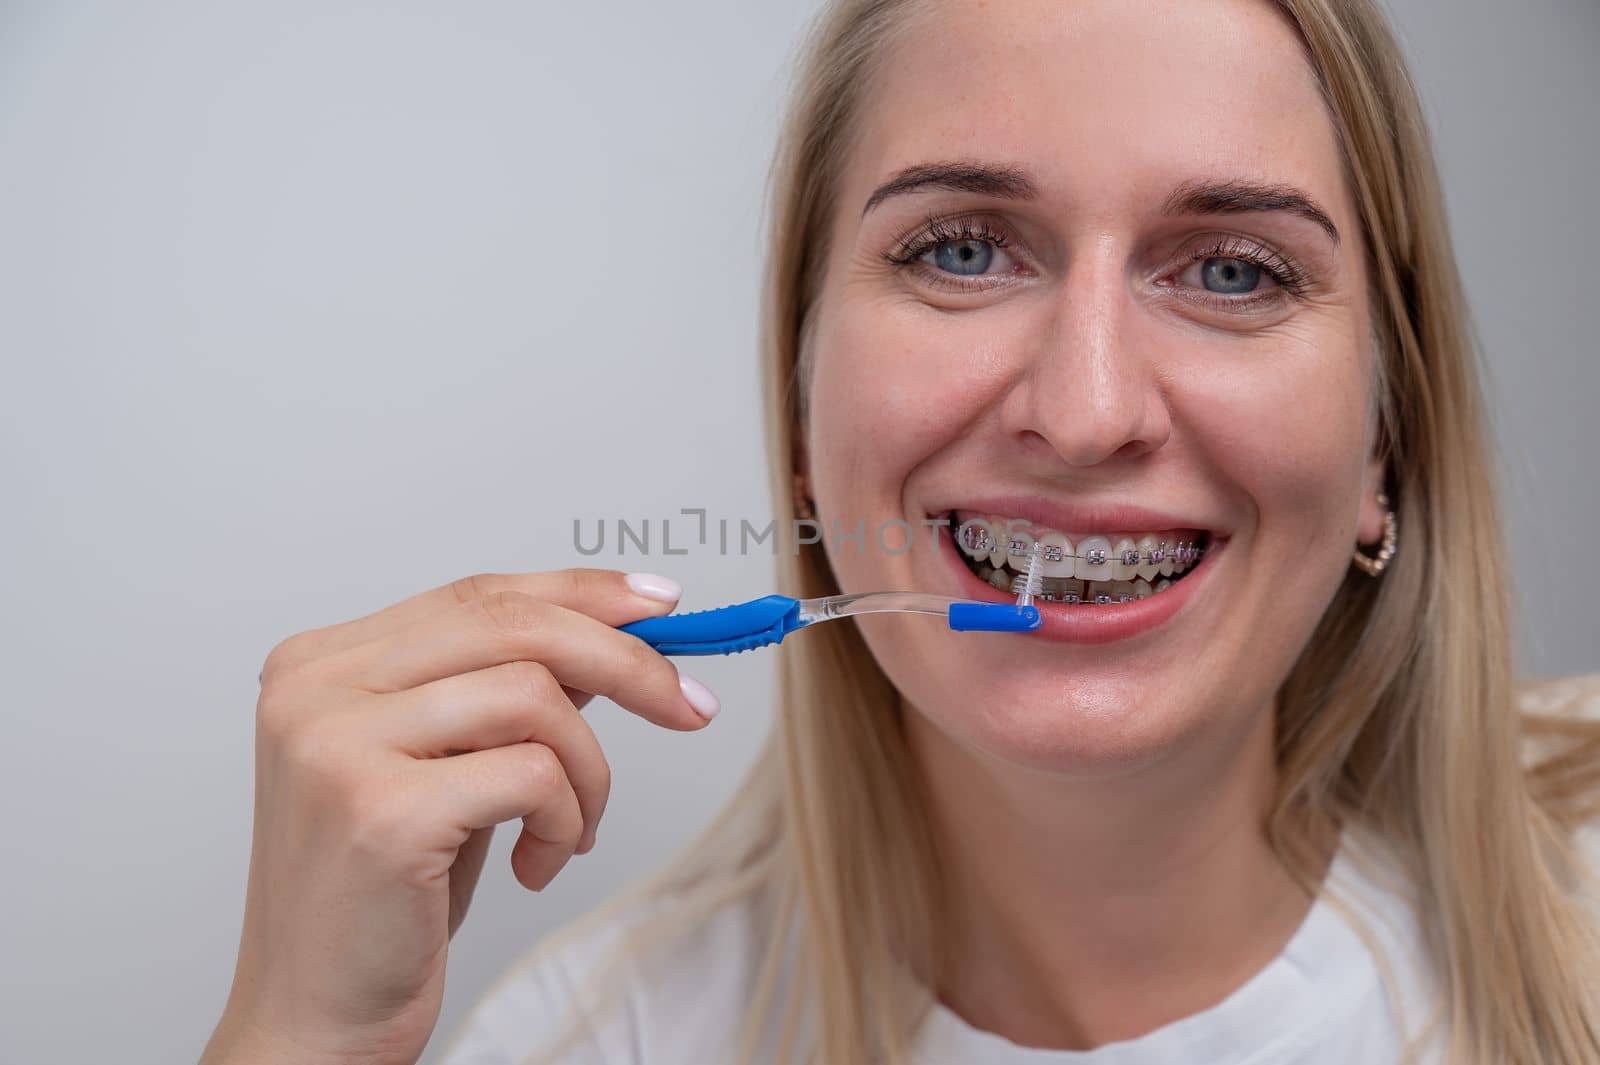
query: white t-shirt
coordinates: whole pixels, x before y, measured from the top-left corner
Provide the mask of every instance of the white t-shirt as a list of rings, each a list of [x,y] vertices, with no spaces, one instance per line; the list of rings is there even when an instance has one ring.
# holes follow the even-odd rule
[[[936,1000],[918,1033],[914,1060],[919,1065],[1375,1065],[1399,1061],[1402,1039],[1414,1039],[1422,1065],[1440,1061],[1444,1032],[1429,1024],[1438,986],[1426,963],[1409,887],[1371,835],[1351,831],[1340,844],[1316,899],[1280,954],[1220,1003],[1131,1039],[1083,1051],[1031,1048],[979,1029]],[[664,968],[646,974],[629,969],[624,992],[625,1009],[606,1011],[594,1037],[584,1039],[562,1059],[563,1065],[707,1065],[732,1061],[747,998],[756,983],[762,937],[761,918],[738,904],[718,912],[699,933],[676,943]],[[574,987],[615,938],[617,927],[607,925],[505,976],[468,1018],[444,1058],[444,1065],[518,1065],[565,1027]],[[1600,826],[1580,831],[1579,846],[1593,867],[1600,867]]]
[[[1279,956],[1218,1004],[1139,1036],[1085,1051],[1029,1048],[973,1026],[936,1000],[917,1036],[915,1061],[920,1065],[1249,1065],[1372,1065],[1399,1060],[1402,1031],[1419,1038],[1420,1062],[1438,1061],[1441,1032],[1424,1033],[1435,986],[1425,964],[1413,905],[1398,882],[1354,859],[1348,844],[1335,855],[1321,892]],[[606,1011],[595,1036],[579,1043],[561,1060],[568,1065],[699,1065],[730,1061],[746,998],[755,983],[761,933],[752,914],[736,905],[717,912],[699,933],[672,949],[669,969],[647,980],[630,970],[625,986],[626,1009]],[[444,1065],[521,1065],[529,1053],[564,1027],[575,987],[614,940],[617,926],[600,927],[529,966],[513,970],[479,1003],[444,1058]],[[1586,851],[1600,856],[1600,836],[1587,831]],[[1373,935],[1377,954],[1363,941],[1352,915]]]

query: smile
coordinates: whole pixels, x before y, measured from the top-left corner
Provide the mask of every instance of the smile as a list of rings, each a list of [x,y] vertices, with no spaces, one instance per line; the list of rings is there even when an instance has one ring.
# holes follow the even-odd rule
[[[1085,533],[1074,537],[1018,519],[956,511],[948,516],[954,539],[969,570],[998,590],[1013,593],[1021,588],[1021,579],[1035,550],[1041,554],[1043,585],[1035,597],[1046,603],[1107,605],[1127,603],[1168,592],[1201,561],[1210,545],[1210,533],[1202,529],[1173,529],[1150,532]]]

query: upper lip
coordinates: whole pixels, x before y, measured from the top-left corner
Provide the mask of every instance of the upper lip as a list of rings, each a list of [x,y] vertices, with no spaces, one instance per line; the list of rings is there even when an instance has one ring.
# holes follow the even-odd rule
[[[1194,514],[1121,503],[1099,503],[1085,500],[1071,501],[1034,495],[975,497],[934,509],[932,515],[945,515],[955,511],[965,511],[1027,521],[1032,525],[1079,536],[1110,533],[1134,533],[1192,529],[1222,535],[1217,523]]]

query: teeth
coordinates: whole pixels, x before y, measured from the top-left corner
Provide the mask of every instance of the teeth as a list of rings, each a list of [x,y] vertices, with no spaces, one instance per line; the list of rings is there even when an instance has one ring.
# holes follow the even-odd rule
[[[1038,537],[1037,543],[1042,546],[1045,555],[1041,560],[1040,572],[1047,578],[1070,578],[1074,576],[1075,559],[1073,557],[1074,547],[1064,534],[1054,531],[1047,531]],[[1051,555],[1059,551],[1059,558],[1052,559]]]
[[[962,523],[957,532],[956,540],[962,551],[970,557],[979,560],[988,559],[988,547],[993,541],[993,536],[988,522],[981,518],[973,517]]]
[[[1201,558],[1201,541],[1190,537],[1124,534],[1090,535],[1076,544],[1060,531],[1034,528],[1024,521],[989,515],[968,517],[955,531],[955,540],[979,577],[999,590],[1015,594],[1019,576],[1026,573],[1030,560],[1038,553],[1041,580],[1036,596],[1046,602],[1115,604],[1135,601],[1169,589],[1173,579],[1193,568]]]
[[[1053,597],[1053,601],[1062,602],[1082,602],[1084,582],[1080,580],[1068,578],[1045,579],[1045,590]]]
[[[1111,576],[1113,580],[1126,581],[1135,576],[1138,563],[1138,547],[1131,538],[1123,537],[1116,541],[1112,550]]]
[[[1033,534],[1026,530],[1018,529],[1010,533],[1008,540],[1008,553],[1012,566],[1020,570],[1025,570],[1034,550],[1035,540]]]
[[[1169,539],[1150,534],[1143,535],[1110,533],[1088,537],[1076,545],[1061,531],[1031,527],[1024,520],[989,516],[967,518],[954,531],[954,539],[967,557],[996,566],[1011,564],[1015,569],[1025,568],[1036,544],[1046,545],[1041,570],[1048,576],[1066,577],[1069,565],[1073,568],[1072,576],[1114,580],[1151,579],[1158,574],[1167,576],[1193,567],[1202,554],[1199,539]],[[1104,557],[1090,564],[1091,574],[1080,573],[1091,549],[1101,552]],[[1104,564],[1109,576],[1094,577],[1092,568]]]
[[[1004,565],[1008,557],[1008,540],[1009,532],[1006,519],[992,516],[987,520],[992,532],[989,559],[990,563],[997,568]]]
[[[1077,552],[1078,560],[1075,570],[1075,577],[1098,581],[1107,581],[1111,579],[1111,541],[1102,536],[1090,536],[1079,542]]]
[[[1138,541],[1137,548],[1142,560],[1137,567],[1137,575],[1147,581],[1155,576],[1158,571],[1158,565],[1149,560],[1159,548],[1160,541],[1152,535],[1146,535]]]

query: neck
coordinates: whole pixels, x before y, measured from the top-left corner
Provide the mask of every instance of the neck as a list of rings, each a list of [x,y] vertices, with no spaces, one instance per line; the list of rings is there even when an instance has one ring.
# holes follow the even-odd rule
[[[1216,1004],[1267,964],[1285,945],[1307,913],[1311,900],[1276,859],[1263,830],[1276,776],[1270,707],[1253,716],[1245,733],[1190,746],[1155,763],[1112,776],[1083,777],[1021,768],[955,742],[921,714],[906,708],[908,737],[931,796],[930,823],[945,879],[947,961],[937,989],[941,1000],[975,1027],[1027,1046],[1085,1049],[1136,1036]]]

